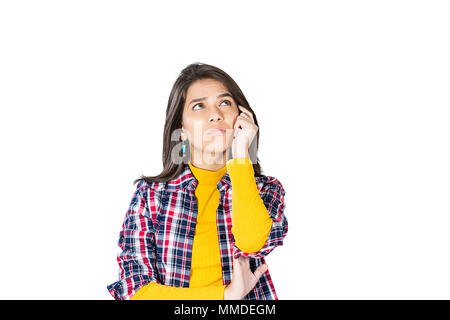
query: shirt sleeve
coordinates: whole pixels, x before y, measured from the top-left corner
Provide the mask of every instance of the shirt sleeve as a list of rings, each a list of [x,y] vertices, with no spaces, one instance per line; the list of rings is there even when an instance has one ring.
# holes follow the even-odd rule
[[[152,282],[151,282],[138,290],[131,298],[131,300],[224,300],[224,292],[226,285],[220,286],[214,286],[190,288],[168,286]]]
[[[258,189],[254,175],[253,164],[249,158],[234,158],[227,161],[227,170],[229,174],[232,185],[232,199],[233,221],[232,232],[235,239],[233,246],[235,259],[242,255],[256,258],[260,258],[267,255],[276,247],[282,244],[288,230],[288,225],[287,220],[284,214],[285,202],[284,198],[285,194],[285,190],[279,181],[273,177],[269,177],[260,190]]]
[[[154,231],[147,203],[143,195],[142,187],[145,181],[141,180],[138,184],[133,196],[125,217],[119,237],[118,245],[123,250],[117,257],[119,268],[119,280],[107,286],[108,292],[117,300],[124,300],[128,299],[141,287],[148,283],[153,282],[160,283],[156,267],[156,261]]]

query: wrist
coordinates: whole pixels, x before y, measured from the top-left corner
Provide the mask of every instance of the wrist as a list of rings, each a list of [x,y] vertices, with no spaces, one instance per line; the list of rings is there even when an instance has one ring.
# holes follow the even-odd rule
[[[238,159],[239,158],[250,158],[248,150],[244,148],[236,148],[236,149],[232,151],[232,158]]]
[[[229,284],[225,287],[224,294],[224,300],[239,300],[242,299],[235,294]]]
[[[241,142],[235,144],[232,149],[232,154],[233,158],[250,158],[249,153],[249,145],[248,147],[247,143]]]

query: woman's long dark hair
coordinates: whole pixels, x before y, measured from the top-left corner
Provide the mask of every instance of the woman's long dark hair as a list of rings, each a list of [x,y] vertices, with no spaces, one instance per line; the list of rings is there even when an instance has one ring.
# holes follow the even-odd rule
[[[183,112],[187,91],[189,87],[194,81],[204,79],[212,79],[221,82],[229,91],[237,104],[242,106],[252,113],[255,124],[259,127],[256,116],[236,82],[226,73],[222,70],[214,66],[202,63],[193,63],[184,68],[175,82],[171,91],[166,112],[166,118],[164,127],[163,146],[162,161],[163,159],[163,170],[158,176],[142,176],[134,181],[135,184],[142,180],[149,182],[166,182],[177,178],[183,170],[187,162],[183,161],[178,164],[172,161],[172,152],[176,147],[179,151],[181,147],[180,141],[172,140],[173,132],[181,129]],[[256,163],[252,160],[255,176],[262,176],[262,172],[257,155],[256,158]],[[259,144],[259,128],[252,144],[256,141],[256,155]],[[187,143],[186,148],[185,157],[190,157],[189,146]]]

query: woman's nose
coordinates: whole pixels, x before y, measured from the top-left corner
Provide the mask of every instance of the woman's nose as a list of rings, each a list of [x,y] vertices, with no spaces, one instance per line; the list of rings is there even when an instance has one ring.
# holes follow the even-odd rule
[[[222,120],[223,118],[220,112],[221,111],[213,111],[209,116],[209,121],[215,121]]]

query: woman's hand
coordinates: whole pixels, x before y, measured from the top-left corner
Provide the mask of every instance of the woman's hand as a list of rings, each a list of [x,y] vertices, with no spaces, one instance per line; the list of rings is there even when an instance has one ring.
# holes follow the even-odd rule
[[[257,268],[254,273],[251,272],[249,262],[249,258],[245,256],[241,256],[237,259],[233,259],[233,263],[232,282],[225,288],[224,295],[224,300],[240,300],[246,296],[249,291],[253,289],[261,276],[265,273],[267,269],[267,265],[265,263]]]
[[[256,135],[258,130],[258,126],[254,122],[252,113],[243,107],[239,105],[238,106],[242,113],[238,116],[234,126],[234,133],[232,145],[232,152],[233,158],[249,158],[248,150],[253,140]]]

